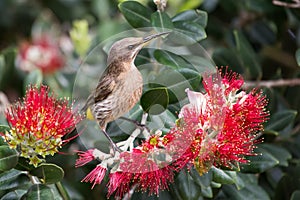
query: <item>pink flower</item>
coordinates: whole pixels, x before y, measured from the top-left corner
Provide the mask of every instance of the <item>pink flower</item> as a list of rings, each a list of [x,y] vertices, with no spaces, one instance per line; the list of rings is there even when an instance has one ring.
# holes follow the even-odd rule
[[[77,152],[79,156],[80,157],[76,160],[75,167],[79,167],[83,166],[88,163],[95,159],[94,155],[93,154],[93,153],[95,149],[91,149],[85,152],[81,151],[79,151]]]
[[[182,156],[188,159],[180,165],[181,167],[186,163],[193,162],[200,174],[201,173],[208,171],[212,165],[231,167],[238,162],[248,162],[243,156],[250,155],[254,155],[253,152],[257,132],[263,129],[262,123],[266,121],[268,113],[265,109],[267,101],[260,91],[253,90],[248,94],[244,91],[238,92],[244,82],[241,76],[232,72],[226,72],[223,76],[220,70],[216,75],[205,75],[203,78],[203,83],[207,93],[205,94],[187,91],[190,102],[187,106],[184,106],[180,113],[181,120],[183,123],[183,127],[198,127],[202,139],[197,144],[193,143],[192,149],[197,149],[198,155],[191,154]],[[182,134],[182,130],[177,130],[177,134]],[[178,163],[183,158],[179,158],[176,162]]]
[[[81,120],[81,116],[77,113],[74,113],[71,108],[67,99],[56,99],[53,95],[49,94],[49,88],[46,86],[41,86],[39,90],[37,87],[32,86],[27,89],[25,97],[23,100],[16,103],[7,110],[5,114],[8,122],[11,128],[9,132],[2,133],[2,136],[11,148],[19,148],[21,152],[21,156],[29,159],[31,164],[35,166],[42,162],[44,157],[48,155],[54,155],[63,144],[74,138],[64,140],[63,137],[72,131],[77,123]]]
[[[168,184],[174,181],[174,169],[171,164],[171,159],[165,149],[164,142],[166,142],[163,137],[160,137],[157,135],[152,136],[141,145],[136,148],[131,152],[122,152],[120,155],[120,160],[121,160],[118,171],[110,175],[110,180],[108,186],[108,198],[112,193],[116,192],[116,196],[122,197],[129,191],[131,187],[135,187],[136,189],[144,192],[148,191],[151,196],[153,194],[158,195],[160,190],[164,190],[168,189]]]
[[[64,66],[64,59],[62,54],[57,43],[53,42],[49,36],[45,35],[43,37],[36,39],[31,43],[27,42],[24,42],[20,45],[19,52],[17,59],[17,63],[20,68],[24,71],[31,71],[35,69],[39,69],[44,73],[51,73],[56,71]]]
[[[92,190],[96,184],[100,184],[102,181],[106,173],[107,169],[106,167],[102,166],[100,165],[102,164],[98,165],[97,164],[96,168],[93,169],[81,182],[88,182],[93,183]]]

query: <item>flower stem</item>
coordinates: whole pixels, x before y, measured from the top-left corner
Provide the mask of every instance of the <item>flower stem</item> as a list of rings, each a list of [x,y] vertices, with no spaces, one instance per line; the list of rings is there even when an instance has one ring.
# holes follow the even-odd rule
[[[61,183],[62,182],[59,182],[55,183],[55,185],[58,191],[63,199],[64,200],[71,200],[67,192]]]

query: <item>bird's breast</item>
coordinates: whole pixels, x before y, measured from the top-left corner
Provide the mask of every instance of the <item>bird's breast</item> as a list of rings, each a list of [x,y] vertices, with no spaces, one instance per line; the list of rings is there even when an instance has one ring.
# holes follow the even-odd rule
[[[125,114],[126,113],[139,101],[142,94],[143,82],[142,76],[140,72],[139,72],[137,68],[133,67],[128,71],[119,75],[118,79],[116,89],[114,93],[116,97],[112,99],[112,106],[116,109],[112,109],[112,114],[115,119]]]

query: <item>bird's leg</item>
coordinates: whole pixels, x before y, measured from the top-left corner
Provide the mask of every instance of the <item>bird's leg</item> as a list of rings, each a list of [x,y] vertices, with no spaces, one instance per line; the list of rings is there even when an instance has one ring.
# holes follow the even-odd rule
[[[149,128],[144,124],[141,123],[135,120],[130,119],[122,116],[123,117],[118,118],[132,123],[138,128],[141,129],[145,129],[149,132],[150,132]]]
[[[148,115],[147,113],[144,113],[141,120],[140,126],[135,129],[130,135],[127,139],[126,141],[122,141],[118,143],[118,145],[123,151],[127,151],[127,150],[129,146],[129,151],[132,151],[133,147],[133,143],[137,136],[141,134],[142,133],[145,138],[149,138],[150,136],[150,132],[148,128],[149,127],[144,128],[145,126]],[[129,121],[133,121],[133,123],[137,121],[135,121],[127,118],[122,117],[122,119]]]
[[[107,133],[105,129],[102,129],[103,132],[105,136],[109,141],[114,153],[114,155],[116,151],[120,153],[121,153],[121,149],[116,145],[117,144],[113,142],[111,138]]]

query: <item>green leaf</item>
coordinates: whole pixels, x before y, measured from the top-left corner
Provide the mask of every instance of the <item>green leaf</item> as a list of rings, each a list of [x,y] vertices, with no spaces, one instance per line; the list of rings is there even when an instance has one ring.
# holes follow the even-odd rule
[[[289,166],[291,167],[287,168],[288,170],[282,177],[276,186],[275,190],[275,194],[273,199],[277,200],[286,199],[290,199],[293,192],[298,191],[300,190],[300,166],[294,167]]]
[[[119,4],[119,8],[122,13],[130,25],[135,28],[147,27],[151,27],[151,20],[150,22],[151,14],[151,10],[139,3],[135,1],[126,1],[124,2]]]
[[[184,69],[175,70],[167,69],[163,71],[161,71],[159,75],[154,79],[152,83],[149,84],[150,87],[162,86],[167,88],[168,90],[169,98],[169,102],[170,104],[175,103],[185,98],[186,98],[186,93],[184,89],[189,88],[195,91],[199,89],[201,81],[201,75],[197,72],[190,69],[182,68]]]
[[[297,111],[291,110],[283,110],[285,111],[280,111],[272,115],[271,114],[270,120],[266,123],[265,128],[267,130],[280,131],[282,130],[291,124],[292,124],[297,114]]]
[[[33,85],[41,85],[41,84],[43,80],[43,75],[41,70],[40,69],[36,69],[34,70],[29,72],[29,73],[25,78],[24,83],[25,89],[28,85],[32,84]]]
[[[218,183],[225,184],[230,184],[235,183],[235,182],[237,178],[236,172],[234,171],[222,170],[215,167],[212,167],[211,172],[212,170],[213,176],[213,181]]]
[[[212,175],[211,171],[200,176],[196,169],[195,168],[191,168],[190,173],[190,175],[195,183],[201,187],[201,194],[205,197],[212,198],[213,196],[212,189],[210,185],[212,180]]]
[[[188,10],[177,14],[177,15],[172,18],[173,23],[174,22],[179,21],[191,21],[196,23],[202,26],[202,27],[206,27],[208,18],[207,13],[207,12],[199,10]]]
[[[9,192],[3,196],[2,196],[0,200],[12,200],[21,199],[21,197],[28,191],[26,190],[19,189],[17,190],[16,190]]]
[[[239,190],[233,185],[223,185],[222,190],[223,191],[225,195],[225,199],[236,200],[251,200],[255,199],[264,200],[269,200],[270,198],[266,192],[263,188],[256,184],[247,184],[243,189]]]
[[[180,6],[179,10],[189,10],[194,9],[198,7],[202,4],[204,0],[197,0],[199,1],[191,0],[185,0],[187,1],[183,1],[183,5]]]
[[[279,165],[283,166],[288,167],[288,159],[289,161],[292,157],[292,155],[284,148],[277,145],[271,144],[265,144],[267,143],[259,145],[259,148],[261,148],[267,151],[268,152],[273,156],[279,161]]]
[[[150,121],[147,122],[147,125],[150,129],[151,130],[159,129],[165,133],[170,131],[171,127],[173,127],[175,122],[177,118],[167,109],[166,108],[165,112],[164,112],[159,115],[150,115]]]
[[[237,173],[238,177],[238,179],[242,179],[238,182],[244,182],[243,187],[237,187],[237,184],[233,185],[223,185],[222,190],[222,192],[224,192],[225,197],[223,198],[228,199],[232,199],[236,200],[243,199],[249,200],[256,199],[269,199],[268,195],[264,190],[263,188],[258,185],[258,180],[257,175],[253,174],[251,174]]]
[[[167,88],[163,87],[159,87],[159,88],[150,89],[143,94],[141,98],[141,105],[144,111],[152,115],[157,115],[165,111],[169,103],[169,97],[168,93]]]
[[[201,197],[200,188],[193,180],[187,171],[183,170],[178,174],[178,175],[175,181],[176,189],[178,190],[179,194],[182,198],[182,199],[197,200]],[[180,199],[179,197],[178,199]]]
[[[168,31],[168,30],[173,28],[173,24],[170,17],[169,17],[167,13],[163,12],[158,12],[158,11],[154,13],[151,16],[151,20],[152,26],[162,28],[158,30],[159,32],[161,31],[163,32]]]
[[[240,60],[237,58],[236,53],[232,48],[216,48],[213,53],[212,57],[217,67],[218,66],[229,66],[231,70],[232,70],[238,73],[243,73],[243,69],[241,65]]]
[[[15,149],[11,149],[10,147],[6,145],[2,145],[1,147],[0,145],[0,172],[2,171],[6,171],[16,166],[18,161],[18,154],[16,150]]]
[[[26,199],[27,200],[34,200],[41,199],[41,200],[45,199],[50,200],[55,199],[51,190],[48,186],[40,184],[34,184],[27,192],[22,198]]]
[[[7,85],[11,84],[14,80],[11,78],[14,72],[15,66],[15,62],[16,52],[17,54],[16,48],[12,48],[10,47],[8,48],[7,48],[0,53],[2,53],[1,57],[0,66],[1,70],[0,79],[0,90],[4,88]]]
[[[207,36],[205,31],[203,27],[195,22],[191,21],[177,21],[173,23],[175,28],[175,31],[170,33],[168,36],[168,39],[175,44],[182,45],[189,45],[194,44],[206,38]]]
[[[29,173],[35,176],[36,176],[41,179],[42,183],[47,184],[52,184],[58,182],[62,180],[64,176],[64,172],[62,168],[54,164],[50,163],[43,163]]]
[[[27,183],[28,183],[29,179],[26,175],[26,172],[24,171],[14,170],[16,169],[12,169],[8,171],[6,171],[0,174],[0,190],[6,190],[16,188]]]
[[[241,164],[241,171],[247,173],[261,173],[279,164],[279,160],[267,151],[261,148],[256,148],[258,149],[255,149],[256,156],[249,156],[246,158],[250,161],[249,164]]]
[[[250,25],[248,33],[252,40],[252,41],[257,42],[263,45],[271,45],[275,43],[276,41],[276,36],[277,32],[276,29],[274,29],[275,24],[271,24],[273,23],[270,21],[269,21],[260,20],[255,22]]]
[[[239,32],[238,31],[234,31],[233,34],[234,34],[235,44],[236,49],[238,58],[239,58],[242,65],[247,72],[249,72],[249,75],[254,78],[260,79],[261,75],[262,77],[262,72],[261,67],[258,61],[257,54],[256,56],[255,52],[249,43],[243,35]]]
[[[299,67],[300,65],[300,49],[297,49],[296,53],[295,54],[296,60]]]
[[[297,190],[293,192],[291,196],[290,200],[299,200],[300,198],[300,190]]]
[[[176,54],[169,51],[158,49],[154,51],[154,56],[157,61],[162,64],[165,65],[172,67],[173,69],[188,68],[194,69],[193,65],[190,63],[185,59],[181,56]]]

